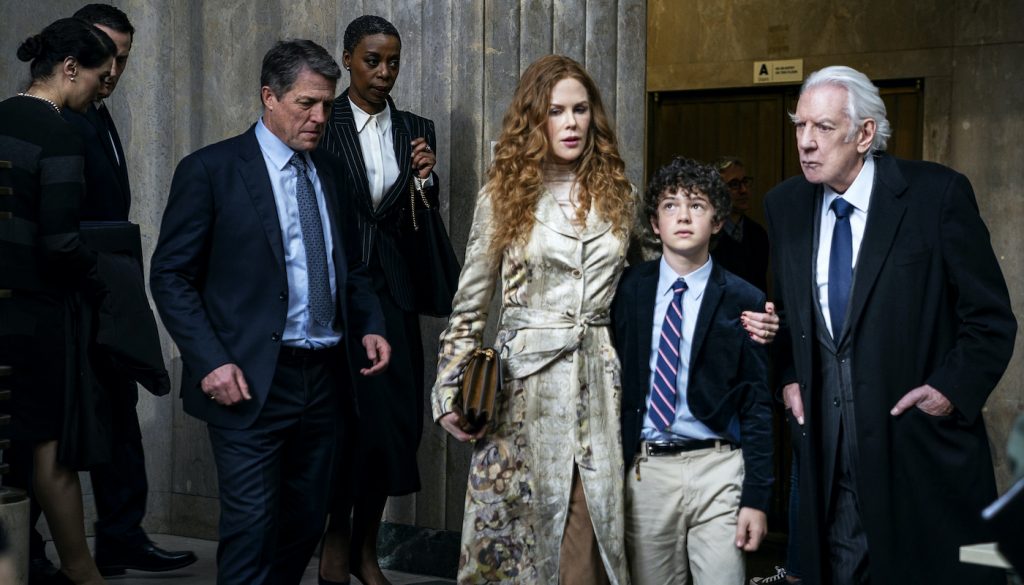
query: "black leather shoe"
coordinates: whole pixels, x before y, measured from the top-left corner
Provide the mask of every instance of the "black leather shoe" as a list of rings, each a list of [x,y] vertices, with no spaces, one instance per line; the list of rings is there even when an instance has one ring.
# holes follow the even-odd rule
[[[97,547],[95,561],[100,573],[103,577],[122,575],[129,569],[150,572],[161,572],[179,569],[195,563],[197,558],[193,551],[167,551],[160,548],[151,542],[146,542],[139,545],[122,546],[118,548]]]

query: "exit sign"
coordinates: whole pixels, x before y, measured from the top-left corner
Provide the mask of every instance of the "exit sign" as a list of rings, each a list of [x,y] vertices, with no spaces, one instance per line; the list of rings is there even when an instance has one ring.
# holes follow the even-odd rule
[[[803,59],[793,59],[791,60],[759,61],[755,61],[753,65],[753,84],[778,83],[799,83],[803,81]]]

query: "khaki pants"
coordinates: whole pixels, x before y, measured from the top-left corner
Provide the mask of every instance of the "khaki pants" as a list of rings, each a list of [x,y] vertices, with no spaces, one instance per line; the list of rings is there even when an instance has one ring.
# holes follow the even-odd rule
[[[607,585],[609,581],[604,567],[587,504],[582,482],[574,466],[573,480],[566,525],[560,549],[559,576],[560,585]]]
[[[694,583],[698,585],[742,585],[746,579],[743,552],[735,546],[737,521],[744,470],[741,450],[725,446],[650,458],[640,453],[627,473],[625,500],[626,511],[625,526],[626,546],[632,585],[657,585]]]

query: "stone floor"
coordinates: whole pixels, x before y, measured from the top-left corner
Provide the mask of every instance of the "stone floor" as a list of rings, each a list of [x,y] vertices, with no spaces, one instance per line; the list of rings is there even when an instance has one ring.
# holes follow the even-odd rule
[[[158,546],[170,550],[194,550],[199,558],[195,564],[181,570],[163,573],[149,573],[130,571],[125,575],[108,579],[111,585],[216,585],[216,542],[207,540],[169,535],[153,534],[151,536]],[[785,539],[783,535],[770,534],[758,552],[747,557],[747,567],[748,577],[774,575],[774,565],[782,564],[785,551]],[[428,576],[385,570],[385,574],[394,585],[442,585],[455,584],[454,580]],[[317,585],[317,558],[313,557],[302,579],[301,585]],[[52,544],[47,546],[47,553],[56,563],[55,554]],[[359,584],[358,579],[353,579],[352,584]]]
[[[128,571],[126,575],[107,579],[111,585],[214,585],[216,581],[216,542],[212,541],[176,536],[155,534],[150,536],[160,547],[170,550],[194,550],[199,558],[195,564],[180,570],[163,573],[149,573]],[[450,580],[385,570],[385,574],[394,585],[446,585],[456,583]],[[317,558],[313,557],[300,585],[317,585]],[[51,559],[55,557],[52,545],[47,545],[47,551]],[[353,579],[352,584],[360,583],[357,579]]]

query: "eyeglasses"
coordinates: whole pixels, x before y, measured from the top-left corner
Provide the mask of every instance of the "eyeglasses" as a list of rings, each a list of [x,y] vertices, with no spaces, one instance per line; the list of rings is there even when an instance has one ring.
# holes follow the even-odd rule
[[[753,177],[746,176],[741,179],[733,179],[727,183],[727,187],[731,190],[738,190],[742,187],[750,187],[753,181]]]

